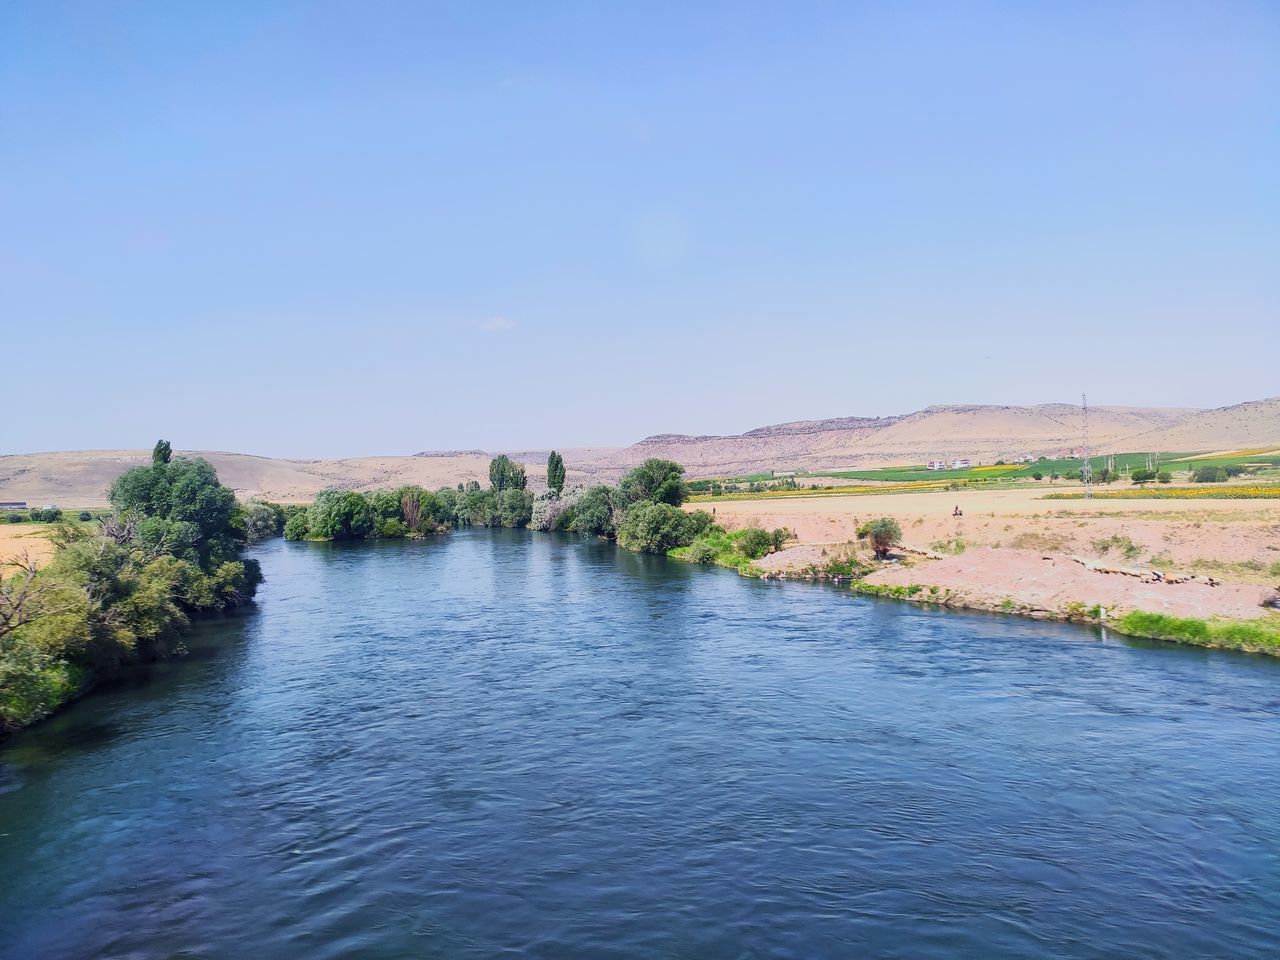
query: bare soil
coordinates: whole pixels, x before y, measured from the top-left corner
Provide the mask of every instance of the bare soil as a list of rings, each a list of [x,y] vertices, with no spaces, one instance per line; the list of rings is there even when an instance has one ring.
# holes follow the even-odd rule
[[[906,551],[902,561],[868,576],[869,583],[887,585],[931,584],[952,592],[956,605],[1059,612],[1070,604],[1099,605],[1115,610],[1139,609],[1195,618],[1224,617],[1250,619],[1266,615],[1259,602],[1280,582],[1280,501],[1152,501],[1118,504],[1101,501],[1046,501],[1035,489],[735,501],[714,504],[717,522],[731,529],[747,526],[787,527],[797,535],[798,544],[756,563],[770,573],[803,572],[843,551],[868,551],[856,541],[856,528],[874,517],[891,516],[899,521]],[[1087,569],[1073,555],[1109,567],[1200,575],[1185,583],[1153,582]],[[1209,586],[1210,576],[1222,585]],[[952,515],[958,505],[964,516]]]

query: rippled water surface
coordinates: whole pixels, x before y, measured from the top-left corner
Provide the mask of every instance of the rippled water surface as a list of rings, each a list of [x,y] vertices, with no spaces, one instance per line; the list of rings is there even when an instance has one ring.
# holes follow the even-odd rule
[[[18,958],[907,957],[1280,957],[1280,663],[1262,658],[1107,640],[1085,629],[922,610],[812,585],[760,583],[583,541],[477,530],[434,541],[333,547],[276,543],[260,551],[268,581],[256,610],[198,631],[189,657],[92,696],[0,749],[0,956]]]

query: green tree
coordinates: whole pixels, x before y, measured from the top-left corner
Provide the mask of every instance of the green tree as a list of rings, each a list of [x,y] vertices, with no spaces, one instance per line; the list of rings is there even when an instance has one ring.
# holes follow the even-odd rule
[[[683,479],[684,468],[678,463],[657,458],[650,458],[623,476],[618,488],[623,506],[641,502],[651,502],[679,506],[687,498],[687,487]]]
[[[1146,468],[1138,468],[1131,471],[1131,482],[1139,484],[1149,482],[1156,479],[1157,473],[1155,470]]]
[[[164,465],[171,462],[172,454],[172,448],[170,442],[162,439],[157,441],[153,448],[152,457],[152,461],[153,465]]]
[[[344,540],[365,538],[376,532],[376,518],[366,498],[356,491],[330,489],[319,493],[308,512],[309,537],[328,540]]]
[[[511,460],[507,455],[503,454],[491,460],[489,468],[489,477],[492,490],[497,493],[510,489],[524,490],[528,481],[524,466]]]
[[[154,552],[168,552],[196,563],[207,572],[224,562],[237,560],[245,538],[242,526],[236,521],[238,510],[234,492],[220,483],[212,466],[206,460],[178,458],[168,462],[153,463],[151,467],[137,467],[118,477],[109,490],[110,502],[117,513],[137,520],[139,533]]]
[[[506,489],[496,495],[496,509],[498,525],[510,528],[522,528],[526,526],[531,518],[533,503],[533,496],[529,491],[522,489]]]
[[[468,490],[459,497],[456,509],[456,517],[461,524],[475,526],[498,526],[497,495],[493,490]]]
[[[857,531],[858,538],[870,541],[876,557],[884,560],[893,546],[901,541],[902,534],[900,526],[895,519],[888,517],[881,517],[862,525]]]
[[[567,525],[572,532],[596,536],[613,537],[616,533],[616,490],[606,485],[595,485],[585,490],[573,508],[571,517]]]
[[[553,450],[549,455],[547,465],[547,486],[558,495],[563,491],[566,478],[566,470],[563,458],[559,453]]]

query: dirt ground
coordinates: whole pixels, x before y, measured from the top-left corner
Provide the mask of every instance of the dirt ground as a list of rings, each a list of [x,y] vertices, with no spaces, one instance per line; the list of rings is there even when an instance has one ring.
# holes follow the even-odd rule
[[[1280,500],[1110,502],[1043,500],[1040,490],[1013,490],[732,501],[694,506],[714,507],[717,522],[731,529],[745,526],[786,527],[797,533],[798,544],[760,563],[773,572],[806,569],[855,539],[857,526],[878,516],[897,518],[906,548],[942,555],[939,560],[907,555],[906,565],[881,570],[867,579],[885,585],[932,584],[975,600],[978,606],[998,606],[1007,598],[1024,608],[1056,610],[1070,603],[1099,604],[1114,609],[1140,609],[1183,616],[1250,618],[1264,614],[1259,604],[1268,587],[1280,586]],[[1145,583],[1135,578],[1087,569],[1068,557],[1077,556],[1108,566],[1200,575],[1187,583]],[[1208,576],[1223,582],[1210,587]],[[964,516],[951,516],[958,505]]]
[[[1110,611],[1139,610],[1181,617],[1251,619],[1265,615],[1260,603],[1270,590],[1253,584],[1223,583],[1213,587],[1204,578],[1182,583],[1150,582],[1119,574],[1098,572],[1058,555],[1046,555],[1036,551],[978,548],[962,555],[931,559],[911,559],[911,566],[895,564],[869,575],[866,581],[880,585],[927,584],[962,595],[974,606],[996,610],[1004,603],[1047,613],[1062,612],[1069,604],[1098,605]]]
[[[43,524],[12,524],[0,522],[0,567],[26,552],[40,564],[47,563],[53,556],[53,547],[46,537],[51,527]],[[13,571],[0,569],[0,573],[6,574]]]
[[[1280,578],[1272,566],[1280,563],[1280,500],[1183,500],[1117,501],[1045,500],[1037,489],[1011,490],[747,500],[694,505],[702,509],[714,508],[717,522],[731,529],[750,525],[793,529],[800,544],[831,544],[854,540],[858,526],[875,517],[890,516],[899,520],[906,546],[945,553],[985,546],[1082,555],[1117,563],[1152,564],[1165,568],[1184,567],[1246,582],[1267,583]],[[951,516],[958,505],[964,516]]]

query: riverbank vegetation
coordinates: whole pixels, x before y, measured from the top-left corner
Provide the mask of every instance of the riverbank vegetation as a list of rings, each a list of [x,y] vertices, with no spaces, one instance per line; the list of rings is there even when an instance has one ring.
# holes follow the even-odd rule
[[[688,545],[669,549],[668,554],[673,558],[695,563],[732,568],[745,575],[758,576],[760,572],[753,563],[772,551],[780,549],[792,536],[791,531],[781,528],[769,532],[756,526],[728,532],[716,524],[708,523]]]
[[[44,567],[24,557],[0,573],[0,733],[17,729],[45,715],[98,680],[113,675],[131,663],[168,657],[180,651],[182,634],[192,619],[238,606],[252,599],[262,578],[257,562],[239,555],[251,537],[279,525],[278,509],[264,504],[245,511],[205,460],[172,459],[167,442],[157,443],[151,466],[135,468],[120,476],[110,489],[111,512],[96,522],[62,522],[54,529],[55,559]]]
[[[1119,632],[1135,636],[1216,648],[1280,655],[1280,616],[1253,621],[1207,620],[1174,617],[1163,614],[1139,611],[1131,611],[1111,624]]]
[[[687,544],[708,527],[711,517],[701,512],[687,513],[679,509],[688,495],[681,466],[671,461],[649,459],[624,475],[616,487],[602,484],[563,491],[565,464],[555,452],[548,461],[548,475],[553,484],[536,496],[529,490],[526,469],[503,454],[489,463],[489,486],[483,489],[478,481],[428,491],[416,486],[368,493],[346,490],[324,490],[309,507],[295,511],[284,526],[284,536],[292,540],[352,540],[429,536],[468,526],[518,528],[577,533],[617,540],[623,547],[644,552],[661,552]]]

